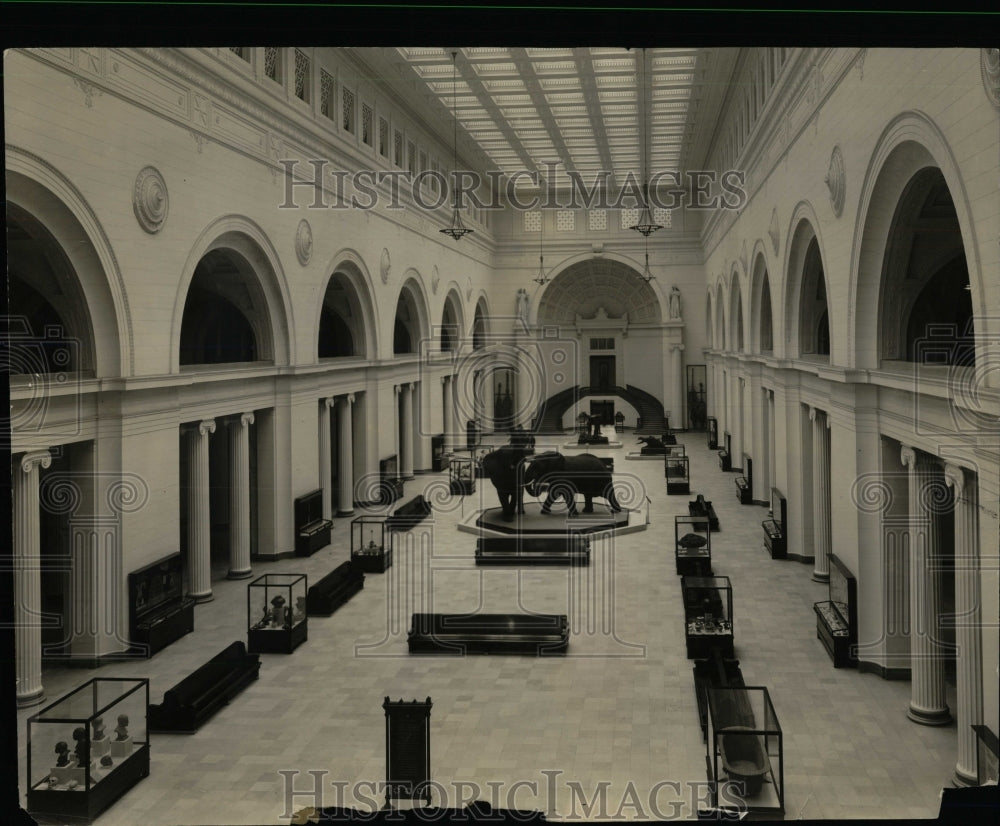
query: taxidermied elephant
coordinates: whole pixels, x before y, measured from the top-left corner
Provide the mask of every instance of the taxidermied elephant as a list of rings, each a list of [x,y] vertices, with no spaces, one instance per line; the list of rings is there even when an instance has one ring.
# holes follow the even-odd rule
[[[570,516],[576,514],[574,495],[579,492],[585,499],[584,513],[593,513],[593,497],[606,498],[612,511],[617,512],[621,509],[613,490],[611,473],[601,459],[591,454],[584,454],[565,456],[556,452],[539,454],[528,466],[524,474],[524,484],[530,496],[539,496],[544,488],[549,488],[541,513],[549,513],[554,500],[561,497],[566,500]]]
[[[482,471],[491,481],[496,489],[505,521],[512,521],[515,511],[523,515],[523,483],[520,478],[521,472],[520,464],[524,457],[534,451],[531,447],[516,445],[503,445],[496,450],[484,455],[481,460]]]

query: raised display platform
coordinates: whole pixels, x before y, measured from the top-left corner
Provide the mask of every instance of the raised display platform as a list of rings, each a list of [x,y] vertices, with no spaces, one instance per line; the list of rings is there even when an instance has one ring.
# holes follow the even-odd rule
[[[623,447],[623,443],[620,441],[609,439],[608,443],[604,444],[579,443],[575,440],[562,443],[561,447],[565,449],[577,449],[586,452],[593,450],[608,449],[619,449]]]
[[[564,535],[568,533],[590,534],[611,531],[621,534],[645,530],[649,521],[644,502],[642,508],[612,512],[604,502],[595,501],[593,513],[582,513],[582,500],[578,505],[577,515],[569,517],[563,503],[555,504],[550,514],[542,514],[540,502],[525,502],[525,513],[508,522],[504,521],[501,507],[495,507],[473,512],[458,524],[458,530],[482,536],[549,535]]]

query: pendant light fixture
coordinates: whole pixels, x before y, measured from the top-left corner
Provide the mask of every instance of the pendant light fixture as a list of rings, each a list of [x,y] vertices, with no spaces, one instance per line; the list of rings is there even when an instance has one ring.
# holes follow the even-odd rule
[[[533,280],[541,286],[547,283],[549,280],[545,272],[544,265],[543,246],[544,236],[544,211],[540,211],[540,234],[539,257],[539,266],[538,273]]]
[[[458,188],[456,188],[453,201],[453,212],[451,225],[440,230],[441,233],[448,235],[458,242],[464,235],[474,232],[465,226],[460,216]],[[457,176],[457,76],[456,61],[457,51],[452,51],[453,69],[453,119],[454,123],[453,130],[453,176]]]
[[[646,51],[643,47],[641,51],[640,92],[640,110],[638,119],[641,132],[641,162],[643,182],[643,203],[638,222],[630,228],[639,232],[645,237],[662,228],[660,224],[654,222],[649,204],[649,191],[647,161],[647,147],[646,142],[647,136],[646,113]],[[648,252],[647,255],[647,269],[648,273]]]

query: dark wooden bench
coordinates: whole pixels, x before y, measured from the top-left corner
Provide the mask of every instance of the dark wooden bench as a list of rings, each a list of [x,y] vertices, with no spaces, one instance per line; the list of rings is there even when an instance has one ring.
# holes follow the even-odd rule
[[[153,732],[194,733],[208,719],[259,676],[260,660],[259,655],[247,653],[245,644],[241,641],[235,641],[164,693],[163,704],[149,706],[149,730]]]
[[[409,652],[458,655],[481,653],[521,653],[541,656],[566,653],[569,637],[568,620],[566,615],[534,614],[424,614],[413,614],[408,635]]]
[[[787,500],[777,488],[772,488],[772,518],[763,521],[762,526],[764,533],[765,545],[773,559],[783,559],[787,557],[787,542],[785,533],[787,521]]]
[[[295,552],[297,556],[310,556],[317,550],[330,544],[331,538],[332,521],[322,517],[322,489],[317,489],[294,500],[295,538]]]
[[[386,530],[392,532],[404,532],[412,529],[433,512],[430,504],[422,495],[418,495],[394,511],[385,521]]]
[[[477,539],[475,557],[477,565],[590,565],[590,541],[587,537],[576,535],[556,535],[549,537],[481,537]]]
[[[183,575],[184,563],[181,554],[177,553],[166,557],[128,574],[130,637],[133,645],[137,651],[149,657],[194,629],[194,600],[183,595]]]
[[[357,592],[363,589],[365,576],[359,565],[351,561],[346,561],[308,588],[306,606],[308,616],[330,616]]]
[[[731,470],[731,458],[729,453],[725,448],[718,451],[720,470],[727,472]]]
[[[695,517],[706,517],[708,522],[708,529],[712,531],[720,531],[719,521],[711,501],[705,500],[703,494],[698,494],[695,500],[690,500],[688,507],[690,516]],[[704,530],[704,523],[697,523],[697,526],[700,530]]]

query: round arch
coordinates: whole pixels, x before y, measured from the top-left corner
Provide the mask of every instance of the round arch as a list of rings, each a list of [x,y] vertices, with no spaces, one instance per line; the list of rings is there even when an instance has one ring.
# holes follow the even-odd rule
[[[741,274],[737,266],[734,266],[730,277],[729,288],[729,322],[730,326],[728,337],[734,352],[746,352],[743,295],[741,287]]]
[[[787,245],[782,293],[782,327],[780,331],[783,346],[781,356],[787,358],[795,358],[823,349],[812,341],[821,338],[819,329],[825,323],[827,331],[837,329],[833,323],[833,308],[829,299],[829,290],[825,270],[826,257],[822,239],[818,231],[819,223],[812,205],[806,201],[800,201],[794,209],[786,236],[789,240]],[[803,314],[804,291],[813,297],[809,309],[811,314]],[[804,350],[802,344],[804,337],[810,342]],[[833,349],[831,341],[827,352],[832,353]],[[819,290],[820,277],[824,283]],[[823,300],[817,304],[820,293]]]
[[[486,346],[491,332],[491,319],[489,309],[488,300],[485,295],[479,295],[475,306],[470,334],[473,349],[481,349]]]
[[[183,269],[175,301],[171,331],[171,348],[170,359],[171,371],[175,373],[180,371],[181,332],[186,301],[196,269],[205,257],[215,252],[234,253],[245,262],[255,279],[266,305],[266,312],[253,319],[266,337],[260,344],[263,353],[276,365],[291,365],[291,343],[294,339],[294,325],[286,279],[277,254],[265,232],[248,217],[237,215],[227,215],[217,219],[204,229],[192,247]]]
[[[450,339],[452,347],[441,349],[457,349],[461,343],[460,339],[463,331],[466,330],[463,304],[458,285],[452,282],[446,290],[442,306],[440,326],[441,330],[440,344],[445,345],[446,337]]]
[[[425,293],[419,272],[411,267],[404,274],[399,290],[392,321],[394,329],[390,338],[393,342],[391,355],[400,355],[404,353],[419,353],[420,343],[428,340],[431,326]],[[401,332],[400,324],[404,328],[410,340],[408,349],[396,351],[401,342],[397,339],[397,332]]]
[[[716,287],[716,297],[715,304],[716,308],[715,325],[716,349],[723,351],[728,350],[727,346],[728,342],[726,334],[726,310],[724,302],[724,294],[723,285],[720,280]]]
[[[750,351],[757,354],[773,352],[773,301],[766,255],[763,249],[755,250],[751,271],[750,286]]]
[[[90,368],[98,378],[133,375],[134,370],[134,347],[131,316],[125,287],[120,268],[109,240],[95,214],[80,192],[56,169],[41,159],[15,147],[7,147],[6,196],[9,204],[19,208],[41,226],[58,250],[83,295],[91,351]]]
[[[955,158],[942,132],[933,121],[921,112],[908,111],[899,114],[886,125],[872,153],[861,189],[853,240],[848,288],[849,306],[854,309],[854,318],[848,326],[847,358],[849,366],[868,369],[877,369],[881,356],[880,310],[884,297],[883,284],[886,274],[886,253],[889,248],[898,207],[907,187],[922,170],[935,167],[942,176],[953,203],[968,272],[977,348],[986,340],[988,317],[985,311],[985,287],[976,236],[967,192]]]
[[[604,308],[611,317],[620,317],[628,313],[629,323],[660,323],[665,318],[662,297],[651,282],[647,283],[633,263],[621,256],[596,258],[591,254],[566,261],[552,270],[552,276],[532,310],[533,324],[575,325],[576,315],[590,316],[600,308]]]
[[[346,248],[338,251],[331,259],[324,272],[329,273],[323,287],[323,299],[317,303],[314,314],[312,339],[318,342],[321,320],[326,294],[336,279],[354,294],[345,297],[353,311],[357,311],[362,347],[355,346],[355,355],[371,360],[377,357],[379,340],[375,299],[370,288],[371,282],[370,274],[360,255],[353,249]],[[356,335],[355,342],[360,337]]]

